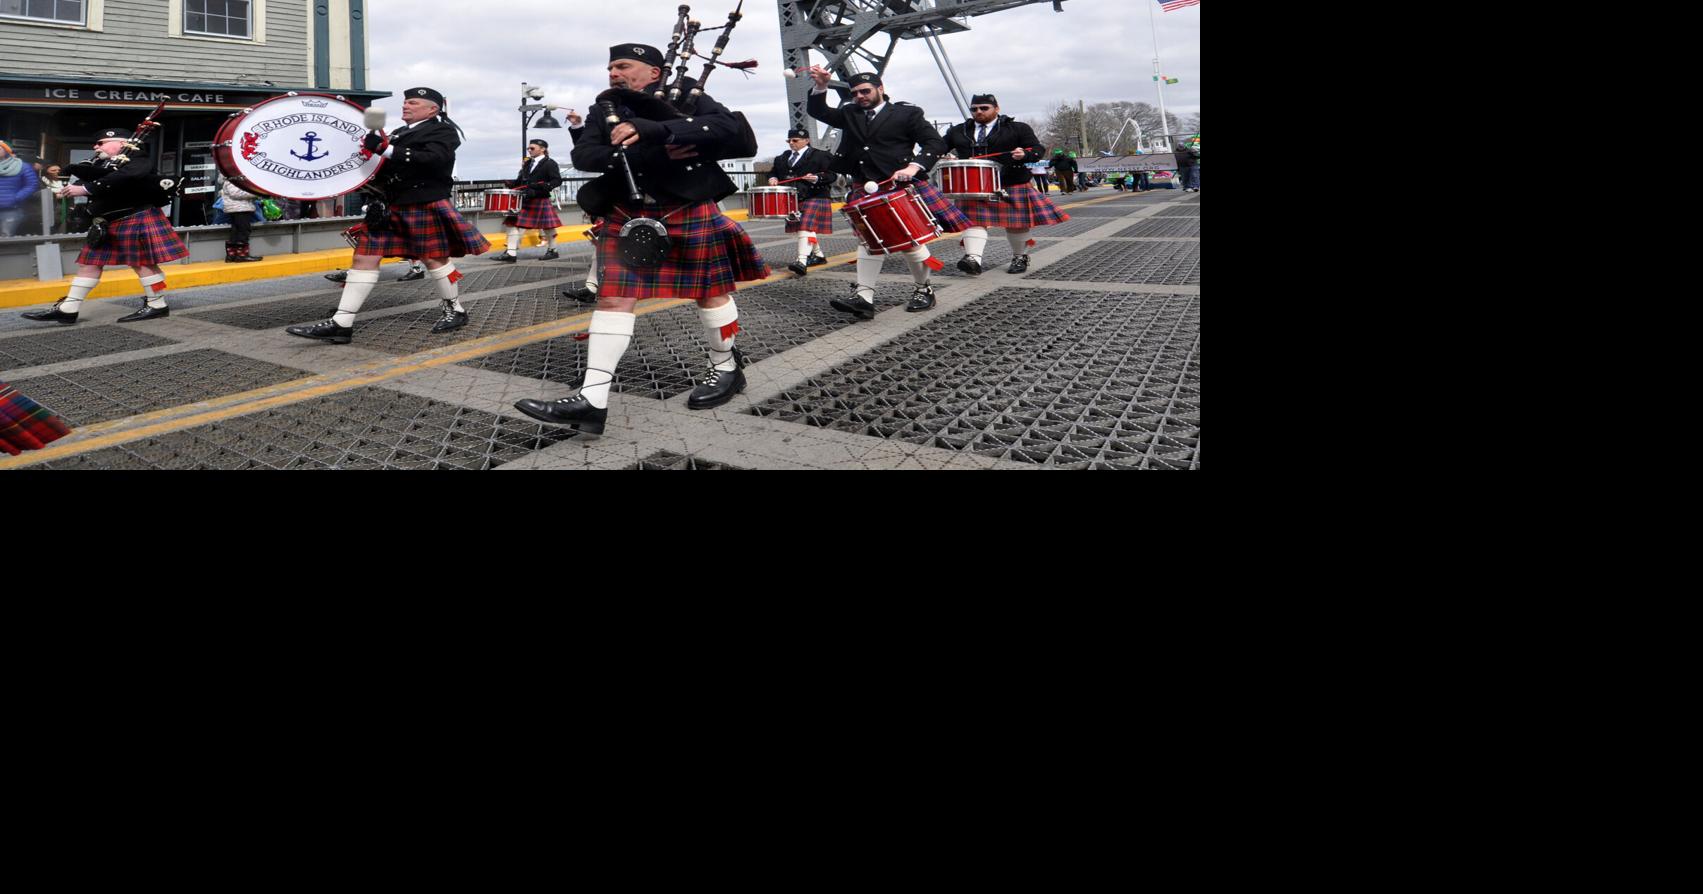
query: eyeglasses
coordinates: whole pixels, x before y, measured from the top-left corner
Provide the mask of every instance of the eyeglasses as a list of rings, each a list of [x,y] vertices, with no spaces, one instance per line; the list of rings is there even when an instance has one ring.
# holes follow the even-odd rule
[[[872,88],[857,89],[852,91],[852,94],[857,96],[872,95],[877,92],[876,88],[870,87]]]
[[[971,106],[972,111],[980,112],[985,111],[991,111],[995,109],[995,106]]]

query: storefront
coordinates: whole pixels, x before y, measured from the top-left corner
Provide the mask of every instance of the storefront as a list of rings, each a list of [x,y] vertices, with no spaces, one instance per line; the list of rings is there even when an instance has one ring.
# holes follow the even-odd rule
[[[132,129],[163,100],[167,105],[149,148],[157,154],[159,175],[184,180],[180,195],[171,208],[171,220],[176,226],[196,226],[210,222],[218,175],[213,155],[214,135],[230,115],[259,102],[291,91],[316,92],[306,88],[146,82],[115,82],[108,80],[40,79],[0,76],[0,137],[28,162],[40,157],[48,165],[66,165],[92,158],[95,134],[109,128]],[[342,91],[340,95],[363,108],[389,93],[366,91]]]

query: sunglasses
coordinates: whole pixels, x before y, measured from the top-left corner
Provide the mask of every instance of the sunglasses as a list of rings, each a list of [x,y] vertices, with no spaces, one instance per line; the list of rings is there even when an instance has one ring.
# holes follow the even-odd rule
[[[863,88],[851,91],[853,95],[861,96],[866,95],[872,95],[877,92],[876,88]]]
[[[980,112],[983,111],[991,111],[998,107],[982,105],[983,106],[971,106],[972,111]]]

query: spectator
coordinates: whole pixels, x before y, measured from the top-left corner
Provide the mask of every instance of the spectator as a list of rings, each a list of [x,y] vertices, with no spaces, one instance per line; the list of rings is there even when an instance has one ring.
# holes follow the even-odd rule
[[[1199,175],[1200,153],[1198,146],[1198,136],[1177,146],[1174,152],[1178,164],[1181,186],[1184,191],[1190,191],[1199,192]]]
[[[1062,150],[1055,150],[1054,158],[1049,164],[1060,187],[1061,193],[1067,194],[1074,193],[1076,184],[1078,167],[1076,159],[1071,155]]]
[[[242,189],[229,179],[221,177],[220,189],[224,211],[229,217],[232,232],[226,244],[226,263],[261,261],[261,257],[253,257],[250,253],[250,238],[257,211],[256,204],[259,197]]]
[[[11,237],[19,234],[25,219],[26,203],[39,191],[40,181],[34,168],[13,154],[10,145],[0,140],[0,237]]]
[[[50,165],[45,170],[42,182],[43,187],[49,190],[54,197],[54,220],[46,230],[50,233],[62,233],[66,231],[66,222],[73,200],[62,197],[61,192],[69,182],[63,177],[62,168],[58,165]]]

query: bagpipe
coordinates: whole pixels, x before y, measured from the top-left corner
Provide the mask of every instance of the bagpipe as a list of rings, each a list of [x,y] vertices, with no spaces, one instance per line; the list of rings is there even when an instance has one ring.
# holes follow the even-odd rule
[[[124,168],[133,162],[132,156],[142,153],[148,141],[161,126],[158,119],[167,105],[162,101],[135,129],[117,156],[102,156],[65,167],[64,173],[83,182],[98,181]],[[176,179],[163,178],[146,184],[140,196],[141,203],[136,210],[160,207],[170,203],[176,197],[180,184]],[[85,205],[78,205],[71,213],[68,224],[72,232],[85,232],[98,222],[104,224],[121,218],[109,215],[105,220],[94,217]],[[91,237],[92,245],[105,234],[97,234]],[[158,168],[155,160],[149,156],[149,165]]]

